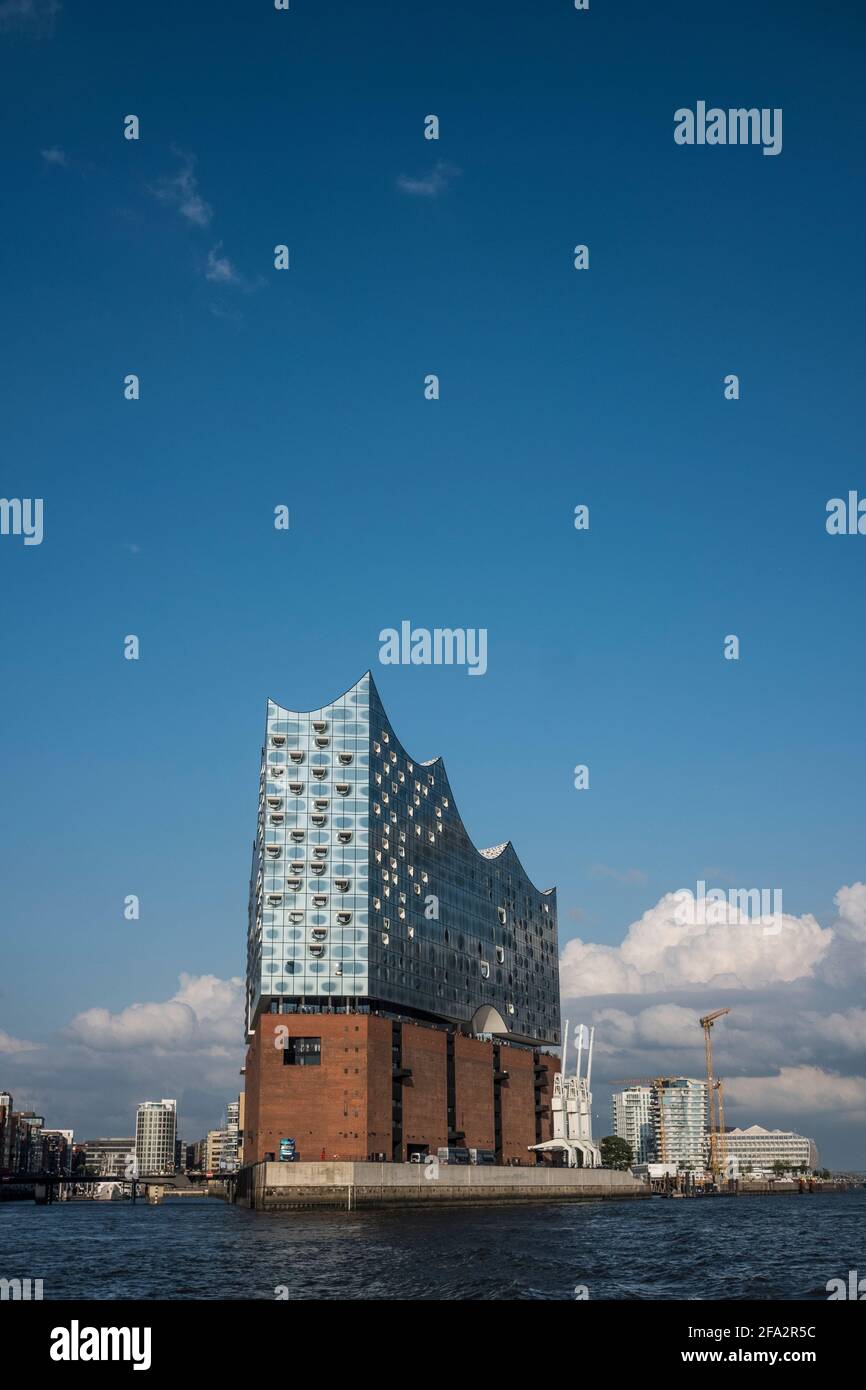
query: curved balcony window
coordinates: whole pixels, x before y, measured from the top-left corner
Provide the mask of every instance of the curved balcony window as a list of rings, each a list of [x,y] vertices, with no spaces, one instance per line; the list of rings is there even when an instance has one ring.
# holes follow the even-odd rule
[[[349,892],[350,886],[350,879],[347,877],[335,877],[334,882],[335,886],[340,893],[345,893]]]
[[[304,913],[301,911],[291,911],[289,915],[290,920],[293,924],[297,925],[303,922],[304,918]]]
[[[285,767],[278,765],[270,765],[268,769],[269,775],[276,778],[282,777],[285,772]]]
[[[313,874],[321,877],[325,872],[327,865],[319,861],[310,863],[310,869]]]
[[[291,891],[299,891],[302,885],[302,881],[300,877],[296,876],[286,878],[287,886]]]
[[[337,839],[340,844],[349,844],[352,839],[352,831],[346,830],[341,830],[337,832]]]
[[[272,859],[276,859],[280,857],[282,852],[282,847],[278,845],[267,845],[265,847],[267,855]]]
[[[295,796],[299,796],[303,793],[304,787],[303,782],[292,782],[288,784],[290,792]]]
[[[340,752],[338,756],[339,763],[344,766],[352,765],[354,754],[349,752]]]
[[[281,812],[275,812],[270,815],[269,820],[272,825],[282,825],[285,820],[285,815]]]
[[[315,894],[312,900],[314,906],[318,908],[324,908],[327,904],[327,894]]]
[[[322,734],[327,730],[327,722],[323,720],[312,721],[312,728],[315,733]]]
[[[294,764],[299,765],[304,762],[305,754],[302,750],[294,750],[289,753],[289,757]]]
[[[316,766],[311,768],[312,774],[314,778],[320,781],[324,780],[327,774],[327,767],[320,767]]]
[[[328,929],[325,927],[313,927],[311,933],[312,938],[316,941],[324,941],[326,938]]]
[[[303,873],[304,869],[304,860],[292,861],[290,866],[292,873],[298,875]]]
[[[301,843],[304,839],[304,831],[299,829],[295,829],[290,832],[291,840],[296,843]]]
[[[323,956],[325,948],[323,944],[311,944],[309,947],[309,951],[312,956],[319,958]]]
[[[344,926],[350,924],[352,919],[352,911],[342,911],[337,913],[337,920],[338,924]]]
[[[328,854],[328,847],[326,846],[315,846],[313,849],[313,857],[317,859],[326,859]]]
[[[283,798],[279,796],[267,796],[267,803],[270,809],[277,810],[281,808],[283,804]]]
[[[323,812],[317,811],[312,813],[311,818],[311,823],[319,827],[324,826],[327,821],[327,815]]]
[[[326,796],[321,798],[315,798],[314,805],[317,810],[324,810],[328,808],[329,800]]]
[[[481,960],[480,965],[481,975],[483,979],[488,979],[490,975],[490,966],[487,961]]]
[[[315,737],[315,741],[316,747],[322,749],[327,747],[330,742],[330,738],[326,735],[320,735]]]
[[[342,796],[348,796],[350,791],[350,784],[346,783],[335,783],[335,791]]]
[[[280,748],[286,746],[287,738],[285,734],[271,734],[271,742],[272,746]]]
[[[278,906],[282,903],[283,899],[282,893],[268,893],[267,898],[268,904],[272,906]]]

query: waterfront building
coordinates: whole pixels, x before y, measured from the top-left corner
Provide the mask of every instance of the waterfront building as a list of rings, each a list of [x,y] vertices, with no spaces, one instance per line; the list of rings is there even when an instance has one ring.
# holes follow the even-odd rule
[[[51,1173],[64,1174],[70,1174],[72,1170],[73,1144],[73,1130],[43,1129],[42,1134],[42,1158],[44,1170]]]
[[[0,1092],[0,1172],[10,1172],[12,1166],[11,1159],[13,1144],[13,1128],[12,1117],[14,1109],[14,1101],[10,1093]]]
[[[113,1179],[129,1178],[132,1174],[136,1148],[135,1137],[106,1137],[84,1141],[85,1160],[87,1172],[93,1175]]]
[[[45,1124],[44,1117],[36,1115],[34,1111],[12,1112],[11,1119],[13,1127],[12,1171],[18,1173],[34,1173],[43,1171],[44,1161],[43,1129]]]
[[[819,1166],[817,1147],[812,1139],[790,1131],[768,1130],[756,1124],[748,1128],[726,1129],[725,1142],[731,1175],[743,1177],[773,1176],[775,1163],[783,1164],[786,1171],[795,1171],[805,1166],[810,1172]]]
[[[653,1091],[650,1085],[634,1084],[619,1092],[615,1092],[612,1097],[612,1133],[629,1144],[632,1150],[634,1164],[645,1164],[652,1160],[655,1150],[653,1112]]]
[[[705,1170],[707,1162],[707,1086],[705,1081],[681,1077],[662,1077],[653,1082],[652,1104],[654,1156],[656,1161],[663,1164],[675,1163],[679,1169],[697,1172]]]
[[[447,1147],[490,1149],[503,1161],[535,1162],[528,1147],[550,1137],[549,1102],[557,1059],[542,1049],[560,1042],[556,892],[533,886],[509,842],[478,851],[461,822],[443,761],[414,759],[397,738],[369,673],[331,704],[302,714],[268,701],[250,888],[246,995],[248,1052],[245,1069],[244,1161],[249,1163],[278,1153],[362,1159],[374,1154],[399,1161]]]
[[[177,1104],[175,1099],[163,1099],[159,1101],[146,1101],[138,1106],[136,1122],[135,1157],[138,1174],[142,1176],[172,1175],[175,1171],[175,1147],[177,1124]]]

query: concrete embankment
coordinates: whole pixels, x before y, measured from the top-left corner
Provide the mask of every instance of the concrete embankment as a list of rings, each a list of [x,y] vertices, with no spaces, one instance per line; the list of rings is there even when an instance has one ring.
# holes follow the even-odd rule
[[[419,1163],[325,1162],[291,1163],[261,1162],[244,1168],[228,1186],[228,1200],[259,1210],[283,1210],[316,1207],[340,1207],[429,1206],[433,1204],[520,1203],[539,1201],[588,1200],[631,1200],[650,1197],[650,1185],[624,1171],[540,1167],[514,1167],[441,1165],[433,1171]]]

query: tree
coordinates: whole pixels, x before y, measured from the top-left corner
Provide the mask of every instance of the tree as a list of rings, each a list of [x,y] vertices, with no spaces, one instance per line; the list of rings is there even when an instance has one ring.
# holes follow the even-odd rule
[[[634,1160],[632,1147],[623,1139],[617,1136],[607,1136],[600,1141],[600,1150],[603,1167],[624,1170],[630,1168]]]

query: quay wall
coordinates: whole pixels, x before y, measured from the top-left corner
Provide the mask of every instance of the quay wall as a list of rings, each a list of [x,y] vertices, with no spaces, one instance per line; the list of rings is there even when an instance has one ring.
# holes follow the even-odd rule
[[[629,1173],[605,1169],[568,1169],[543,1166],[519,1167],[439,1165],[438,1176],[427,1176],[429,1170],[419,1163],[327,1162],[291,1163],[261,1162],[243,1168],[229,1187],[228,1200],[258,1210],[281,1210],[314,1207],[379,1207],[395,1205],[416,1206],[575,1200],[633,1200],[651,1197],[649,1184]]]

